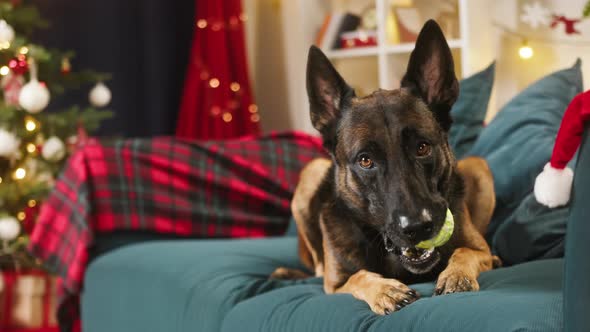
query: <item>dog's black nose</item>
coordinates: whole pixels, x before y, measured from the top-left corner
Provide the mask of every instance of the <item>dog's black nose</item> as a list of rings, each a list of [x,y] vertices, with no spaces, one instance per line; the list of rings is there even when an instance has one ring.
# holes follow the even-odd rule
[[[398,218],[401,232],[410,240],[424,240],[429,239],[433,228],[433,221],[429,218],[416,218],[413,220],[406,216],[400,215]]]

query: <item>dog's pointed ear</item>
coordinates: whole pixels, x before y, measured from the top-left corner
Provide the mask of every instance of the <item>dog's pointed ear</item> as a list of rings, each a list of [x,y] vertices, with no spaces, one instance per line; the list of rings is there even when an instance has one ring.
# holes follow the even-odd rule
[[[436,118],[443,128],[448,131],[452,122],[450,115],[450,111],[459,94],[459,85],[455,74],[453,58],[450,49],[438,24],[433,20],[428,20],[418,35],[415,48],[411,54],[407,70],[401,82],[401,87],[409,89],[413,94],[423,99],[434,113]]]
[[[347,84],[320,49],[315,46],[311,46],[309,50],[307,66],[307,90],[310,106],[310,113],[313,126],[323,135],[324,141],[333,139],[335,134],[335,127],[336,121],[340,118],[342,110],[354,95],[354,92]]]

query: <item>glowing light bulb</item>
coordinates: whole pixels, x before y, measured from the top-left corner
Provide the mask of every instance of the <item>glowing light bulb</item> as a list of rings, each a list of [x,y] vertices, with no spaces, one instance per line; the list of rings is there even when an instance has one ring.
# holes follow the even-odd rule
[[[236,82],[232,82],[230,85],[230,89],[234,92],[236,92],[240,90],[240,84]]]
[[[36,147],[35,144],[31,143],[29,143],[26,148],[29,153],[34,153],[36,151]]]
[[[31,200],[28,201],[28,206],[32,208],[33,207],[35,207],[37,203],[36,200],[31,199]]]
[[[17,219],[20,221],[23,221],[26,217],[26,216],[25,212],[21,212],[23,211],[19,212],[17,215]]]
[[[209,81],[209,83],[210,87],[215,88],[219,87],[220,83],[220,81],[216,78],[211,78]]]
[[[258,112],[258,108],[257,105],[253,104],[252,104],[248,106],[248,111],[251,113],[256,113]]]
[[[34,131],[37,127],[35,121],[28,119],[30,120],[26,120],[25,125],[26,130],[29,131]]]
[[[199,19],[197,22],[197,26],[202,29],[206,28],[208,24],[207,20],[203,19]]]
[[[519,54],[520,58],[524,59],[528,59],[532,57],[534,53],[532,48],[528,45],[527,41],[525,40],[522,45],[519,49]]]
[[[25,55],[23,54],[27,54],[29,51],[29,49],[25,46],[24,46],[19,49],[19,53]]]
[[[223,121],[225,121],[227,123],[231,122],[233,118],[232,114],[228,112],[225,112],[222,116]]]
[[[26,175],[26,170],[23,168],[17,168],[14,174],[14,178],[17,180],[22,180]]]
[[[4,76],[8,74],[10,72],[10,68],[7,66],[4,66],[0,67],[0,75]]]

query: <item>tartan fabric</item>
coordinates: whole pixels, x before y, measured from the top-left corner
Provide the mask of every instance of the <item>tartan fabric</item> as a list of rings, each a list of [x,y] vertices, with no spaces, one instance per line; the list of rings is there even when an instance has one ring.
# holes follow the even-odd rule
[[[123,140],[106,143],[92,141],[72,155],[65,169],[42,208],[35,228],[31,236],[30,250],[60,277],[60,287],[62,298],[59,314],[61,328],[67,331],[78,314],[76,296],[81,288],[85,267],[88,261],[88,248],[92,245],[94,233],[121,230],[141,230],[195,237],[258,237],[282,234],[286,229],[290,215],[290,200],[301,169],[311,159],[324,155],[321,139],[304,134],[294,132],[222,141],[189,141],[171,138],[139,139]]]

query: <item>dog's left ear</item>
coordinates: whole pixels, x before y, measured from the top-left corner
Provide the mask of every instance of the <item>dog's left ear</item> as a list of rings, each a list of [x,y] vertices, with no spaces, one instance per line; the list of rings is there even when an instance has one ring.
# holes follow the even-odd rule
[[[343,109],[354,95],[354,90],[350,88],[321,50],[315,46],[311,46],[309,50],[307,66],[307,90],[310,106],[310,112],[312,124],[322,135],[326,145],[330,145],[334,139],[336,134],[336,123],[341,117]]]
[[[433,20],[429,20],[425,24],[418,36],[415,48],[411,54],[407,70],[401,82],[401,87],[409,89],[413,94],[423,99],[433,112],[436,118],[444,130],[449,130],[452,122],[450,115],[450,111],[459,94],[459,85],[455,75],[453,58],[450,49],[438,24]]]

